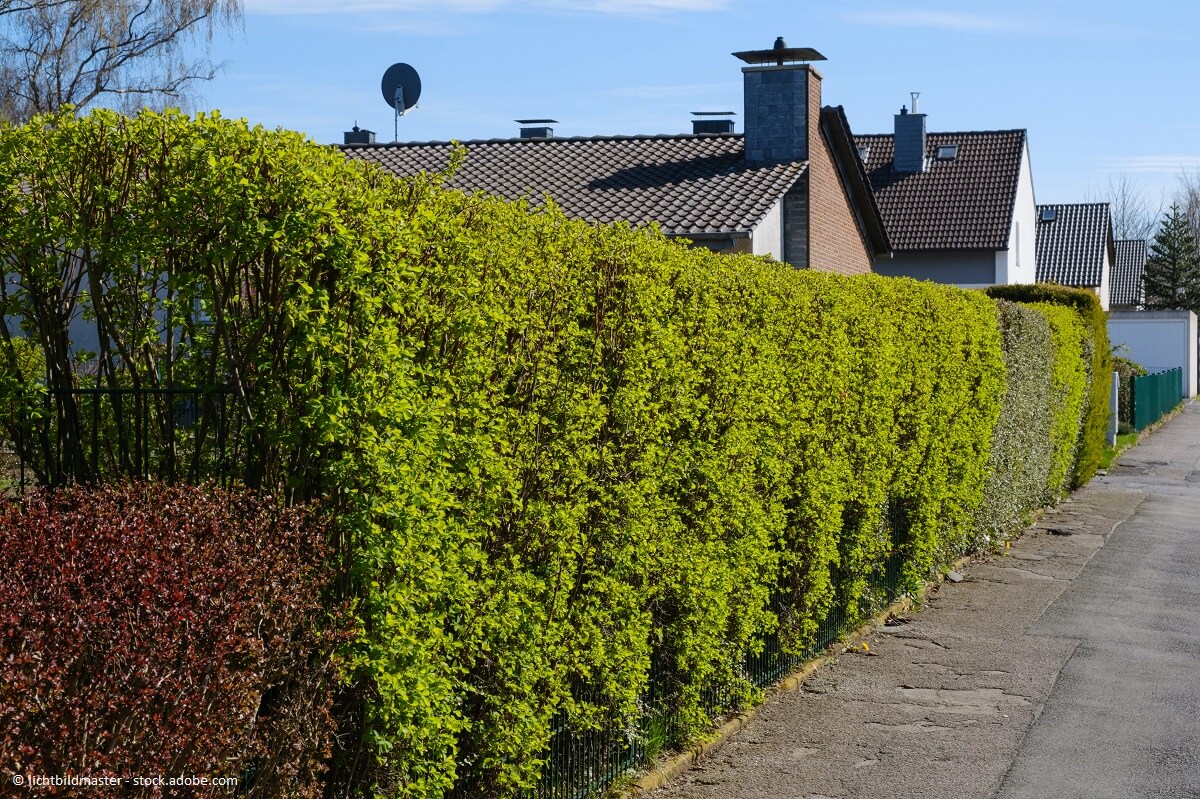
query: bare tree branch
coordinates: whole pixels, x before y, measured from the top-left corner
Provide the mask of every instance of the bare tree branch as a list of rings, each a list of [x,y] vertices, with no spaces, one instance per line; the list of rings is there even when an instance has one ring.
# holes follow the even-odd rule
[[[1103,185],[1088,190],[1085,195],[1085,202],[1105,202],[1109,204],[1115,240],[1135,239],[1148,241],[1153,237],[1165,205],[1165,198],[1161,196],[1155,200],[1127,174],[1119,173],[1108,177]]]
[[[120,107],[163,100],[178,101],[196,81],[212,79],[217,69],[206,58],[186,59],[191,44],[210,40],[215,30],[241,25],[242,0],[0,0],[0,115],[16,122],[69,104],[79,108],[110,99]]]

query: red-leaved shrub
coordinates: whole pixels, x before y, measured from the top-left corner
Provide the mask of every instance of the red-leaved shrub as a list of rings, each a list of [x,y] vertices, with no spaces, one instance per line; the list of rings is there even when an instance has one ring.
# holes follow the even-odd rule
[[[329,712],[335,675],[330,656],[341,635],[321,601],[328,584],[324,523],[315,513],[299,508],[282,509],[273,499],[213,488],[142,484],[35,493],[18,503],[0,502],[0,780],[7,791],[14,777],[114,777],[126,780],[120,788],[24,787],[20,795],[54,795],[319,797],[333,726]],[[237,786],[135,785],[136,778],[236,778]]]

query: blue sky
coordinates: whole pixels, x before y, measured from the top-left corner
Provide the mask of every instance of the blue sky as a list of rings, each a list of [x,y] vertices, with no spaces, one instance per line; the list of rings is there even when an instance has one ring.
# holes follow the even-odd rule
[[[723,110],[742,111],[741,65],[730,52],[770,47],[776,37],[823,52],[824,103],[843,105],[855,133],[889,132],[893,114],[917,91],[931,131],[1027,128],[1038,202],[1079,202],[1111,174],[1125,173],[1154,196],[1172,190],[1181,169],[1200,169],[1200,5],[1187,0],[1146,3],[1057,0],[993,2],[810,2],[775,0],[245,0],[245,30],[213,39],[213,56],[227,63],[222,76],[200,87],[197,108],[219,108],[224,115],[301,131],[322,143],[335,143],[355,121],[391,141],[394,120],[380,93],[379,79],[389,64],[406,61],[420,72],[424,88],[418,108],[399,121],[402,141],[514,137],[517,118],[546,117],[559,120],[558,136],[688,132],[691,110]]]

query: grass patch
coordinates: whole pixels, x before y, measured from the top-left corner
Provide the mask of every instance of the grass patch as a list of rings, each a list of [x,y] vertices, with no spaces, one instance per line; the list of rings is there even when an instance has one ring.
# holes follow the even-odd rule
[[[1136,432],[1131,432],[1124,434],[1118,434],[1115,446],[1110,446],[1106,444],[1101,456],[1100,468],[1108,470],[1116,458],[1119,454],[1130,447],[1134,446],[1138,441],[1140,435]]]

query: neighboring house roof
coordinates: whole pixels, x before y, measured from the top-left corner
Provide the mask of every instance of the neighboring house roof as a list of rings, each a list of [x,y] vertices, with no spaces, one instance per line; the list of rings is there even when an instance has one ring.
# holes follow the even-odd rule
[[[855,211],[857,220],[868,241],[874,255],[892,254],[892,245],[879,206],[864,165],[857,153],[855,140],[843,107],[839,106],[826,106],[821,109],[822,129],[825,133],[837,168],[851,200],[851,206]]]
[[[1077,287],[1098,287],[1102,285],[1105,251],[1111,252],[1113,244],[1109,207],[1107,203],[1077,204],[1039,205],[1036,244],[1037,281]],[[1044,211],[1054,210],[1054,220],[1047,220]]]
[[[657,221],[665,233],[676,235],[728,234],[750,232],[806,170],[806,163],[745,164],[742,135],[730,134],[679,135],[587,137],[544,139],[501,139],[462,142],[467,157],[446,185],[459,189],[482,192],[512,200],[526,198],[535,206],[542,205],[546,194],[569,216],[604,223],[625,220],[637,225]],[[454,144],[447,142],[344,145],[347,157],[374,162],[401,176],[446,170]]]
[[[1142,281],[1144,269],[1148,256],[1148,245],[1144,239],[1115,241],[1115,258],[1111,272],[1110,305],[1139,306],[1142,301]]]
[[[865,167],[893,249],[897,250],[1007,250],[1027,133],[1023,130],[931,133],[926,136],[927,171],[915,173],[893,172],[894,135],[890,134],[855,135],[857,147],[866,149]],[[938,147],[958,144],[954,159],[938,160]]]

